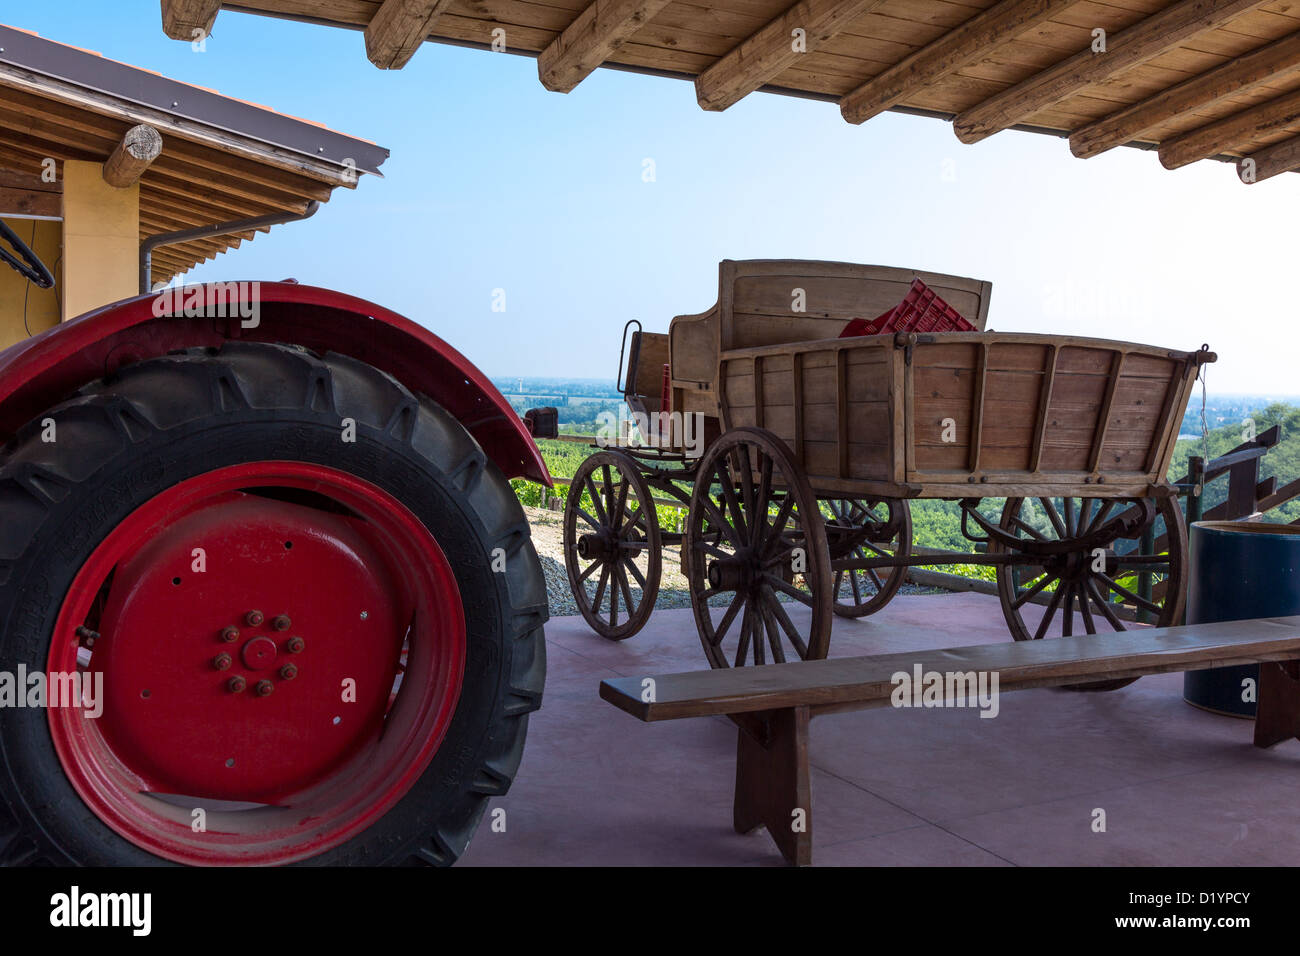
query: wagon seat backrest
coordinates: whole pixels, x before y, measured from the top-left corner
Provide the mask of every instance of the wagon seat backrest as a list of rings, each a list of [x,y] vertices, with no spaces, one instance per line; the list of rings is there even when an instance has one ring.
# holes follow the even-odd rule
[[[633,332],[629,347],[628,369],[623,390],[623,395],[631,411],[651,415],[661,410],[663,400],[664,366],[669,362],[669,335],[661,333],[651,333],[638,330]]]
[[[900,303],[917,277],[981,330],[985,327],[991,291],[991,282],[912,269],[812,260],[724,260],[719,267],[719,302],[710,310],[694,315],[677,316],[669,330],[674,409],[680,399],[688,410],[717,415],[716,382],[720,353],[736,349],[836,338],[853,318],[873,319]]]

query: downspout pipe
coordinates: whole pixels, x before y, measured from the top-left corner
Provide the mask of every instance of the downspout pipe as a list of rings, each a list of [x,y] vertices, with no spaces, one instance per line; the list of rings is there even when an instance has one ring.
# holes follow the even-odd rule
[[[159,247],[253,230],[304,220],[313,216],[320,208],[320,201],[312,200],[303,213],[284,212],[204,226],[151,236],[141,243],[139,266],[139,292],[146,295],[152,291],[151,275],[153,250]]]

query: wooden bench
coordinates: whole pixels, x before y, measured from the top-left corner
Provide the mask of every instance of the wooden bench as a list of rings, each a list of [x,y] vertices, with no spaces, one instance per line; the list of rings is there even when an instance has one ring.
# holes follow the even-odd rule
[[[789,863],[810,865],[812,824],[808,744],[809,720],[815,715],[890,705],[896,686],[894,675],[922,673],[997,675],[997,692],[1246,664],[1261,663],[1253,743],[1263,748],[1300,735],[1300,615],[1125,632],[1097,637],[1064,638],[686,673],[649,677],[627,677],[605,680],[600,687],[600,697],[645,722],[725,714],[739,725],[733,827],[743,834],[765,825]],[[944,703],[958,704],[957,686],[944,683]]]

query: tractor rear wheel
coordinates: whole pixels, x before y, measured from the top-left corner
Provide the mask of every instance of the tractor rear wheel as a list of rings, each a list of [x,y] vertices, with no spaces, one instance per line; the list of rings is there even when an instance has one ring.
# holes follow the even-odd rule
[[[448,864],[463,852],[491,796],[507,791],[521,758],[529,713],[541,705],[547,591],[525,519],[507,480],[451,414],[368,364],[288,346],[231,344],[143,361],[88,387],[25,427],[0,453],[0,672],[46,674],[46,698],[0,699],[0,864]]]

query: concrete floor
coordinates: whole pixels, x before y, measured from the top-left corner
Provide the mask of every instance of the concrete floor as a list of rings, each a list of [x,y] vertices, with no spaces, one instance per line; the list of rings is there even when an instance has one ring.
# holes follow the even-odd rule
[[[1182,674],[1150,676],[1114,693],[1086,693],[1041,689],[1006,694],[997,719],[979,719],[976,709],[882,709],[817,717],[811,725],[814,865],[1289,865],[1300,861],[1300,742],[1287,742],[1265,752],[1251,746],[1251,722],[1205,713],[1181,701]],[[495,832],[486,816],[461,865],[784,865],[766,832],[738,836],[731,826],[736,729],[725,717],[644,724],[598,699],[597,686],[604,677],[680,672],[706,667],[689,610],[659,610],[641,633],[619,644],[598,637],[577,617],[553,619],[547,627],[549,665],[544,707],[533,716],[523,762],[511,792],[490,805],[505,810],[505,832]],[[996,598],[969,593],[932,596],[899,596],[879,614],[857,621],[836,619],[830,651],[833,657],[1008,640]],[[1091,830],[1096,808],[1106,811],[1106,833]]]

